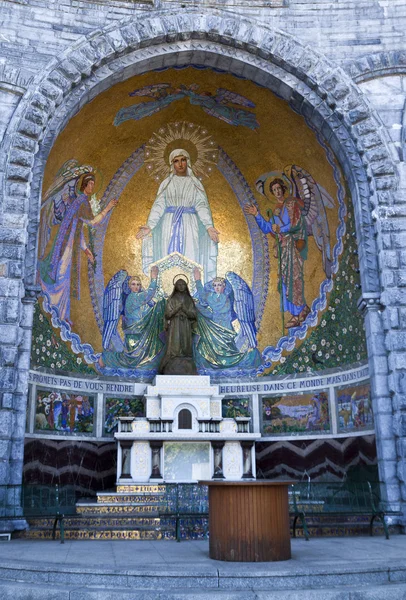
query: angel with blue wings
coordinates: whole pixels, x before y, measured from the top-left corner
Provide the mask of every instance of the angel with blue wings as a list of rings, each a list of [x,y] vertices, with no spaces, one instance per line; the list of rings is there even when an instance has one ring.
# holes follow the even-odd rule
[[[225,278],[217,277],[203,285],[201,281],[201,274],[199,268],[194,268],[194,274],[196,285],[198,317],[198,333],[200,337],[197,346],[197,365],[211,368],[225,368],[238,365],[256,367],[261,363],[261,358],[257,348],[254,306],[254,300],[251,290],[244,280],[235,273],[228,272]],[[239,333],[234,329],[233,324],[237,319],[239,323]]]
[[[120,270],[110,280],[105,289],[103,303],[103,317],[104,321],[102,343],[104,351],[99,361],[99,367],[132,368],[153,368],[159,364],[159,357],[163,344],[159,336],[163,328],[164,301],[153,302],[157,287],[158,268],[154,266],[151,270],[151,281],[149,286],[145,291],[142,286],[141,279],[137,276],[129,276],[126,270]],[[118,327],[120,320],[124,338],[124,344],[118,332]]]
[[[46,192],[44,201],[41,207],[41,214],[39,240],[39,277],[42,290],[48,294],[51,304],[58,309],[60,320],[70,321],[70,297],[80,300],[80,284],[81,256],[83,251],[90,263],[95,264],[95,258],[91,245],[91,228],[97,226],[118,203],[114,198],[102,211],[94,197],[94,191],[96,178],[92,168],[87,165],[80,165],[75,159],[71,159],[62,166],[49,190]]]
[[[306,170],[296,165],[290,165],[282,172],[272,172],[261,175],[256,182],[256,187],[259,192],[267,197],[268,189],[276,201],[276,207],[268,211],[269,220],[265,219],[254,204],[245,205],[244,211],[255,217],[257,224],[263,233],[270,233],[275,239],[275,255],[278,260],[278,272],[283,328],[292,328],[300,326],[305,320],[310,311],[305,298],[304,285],[304,262],[307,258],[308,250],[308,236],[313,236],[317,246],[322,254],[323,269],[328,279],[332,276],[332,266],[329,227],[325,208],[334,208],[334,200],[322,186],[318,184]],[[285,325],[284,319],[284,312],[289,312],[291,316]]]
[[[200,106],[204,112],[229,124],[236,126],[244,126],[254,130],[259,127],[255,114],[246,109],[256,108],[254,103],[240,94],[224,88],[218,88],[214,95],[210,92],[198,92],[199,85],[193,84],[188,86],[184,85],[174,88],[169,83],[160,83],[142,87],[130,93],[131,97],[148,97],[153,99],[152,101],[144,102],[120,109],[115,117],[114,124],[117,126],[128,120],[139,120],[162,110],[174,102],[187,97],[192,105]],[[237,108],[233,105],[245,108]]]

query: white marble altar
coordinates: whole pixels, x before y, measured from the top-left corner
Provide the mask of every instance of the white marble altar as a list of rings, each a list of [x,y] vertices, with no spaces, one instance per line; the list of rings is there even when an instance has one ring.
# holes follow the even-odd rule
[[[255,442],[261,435],[250,431],[250,417],[222,418],[222,398],[217,385],[211,385],[209,376],[178,376],[158,375],[152,385],[148,385],[145,393],[146,405],[146,418],[120,417],[119,422],[119,429],[115,436],[118,442],[117,484],[155,481],[194,481],[201,479],[202,473],[208,478],[232,480],[255,479]],[[179,466],[183,460],[184,469]]]

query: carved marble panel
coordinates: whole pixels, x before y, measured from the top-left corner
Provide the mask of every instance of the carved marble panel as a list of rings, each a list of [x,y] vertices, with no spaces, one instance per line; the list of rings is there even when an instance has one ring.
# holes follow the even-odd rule
[[[135,481],[145,481],[149,479],[150,471],[150,449],[149,442],[140,441],[142,442],[133,442],[132,469],[132,476]]]
[[[242,474],[242,451],[241,446],[239,442],[226,442],[223,451],[223,469],[224,475],[226,479],[237,479],[241,478]]]

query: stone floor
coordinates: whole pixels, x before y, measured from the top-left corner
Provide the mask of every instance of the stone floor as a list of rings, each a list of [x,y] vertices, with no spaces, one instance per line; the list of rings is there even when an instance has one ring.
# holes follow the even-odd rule
[[[188,541],[179,543],[168,541],[67,541],[63,545],[56,541],[15,540],[0,542],[0,600],[113,600],[184,600],[213,598],[247,600],[295,599],[308,600],[406,600],[406,536],[394,535],[388,541],[384,537],[326,538],[311,539],[308,543],[303,539],[292,540],[292,560],[274,563],[231,563],[215,561],[208,557],[208,541]]]

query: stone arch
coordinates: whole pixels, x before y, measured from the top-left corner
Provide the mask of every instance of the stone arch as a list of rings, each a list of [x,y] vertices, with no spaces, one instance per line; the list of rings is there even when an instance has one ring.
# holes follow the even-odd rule
[[[177,428],[180,429],[192,429],[192,414],[189,408],[183,408],[178,412],[177,417],[178,421]]]
[[[390,51],[388,52],[381,52],[368,55],[363,58],[347,64],[345,69],[355,82],[359,85],[377,79],[396,76],[400,78],[406,75],[406,51]],[[401,123],[400,146],[392,152],[394,156],[398,153],[400,162],[404,162],[406,153],[406,101],[403,105]]]
[[[177,405],[173,413],[173,431],[184,431],[185,428],[179,427],[180,423],[180,413],[185,411],[190,413],[190,423],[191,427],[186,429],[190,429],[196,431],[198,430],[198,419],[202,416],[199,408],[187,402]]]
[[[398,184],[397,173],[386,144],[385,132],[352,79],[336,65],[286,33],[220,12],[207,13],[191,9],[180,14],[172,12],[146,13],[133,22],[115,23],[80,40],[51,63],[48,69],[34,80],[19,105],[10,124],[5,141],[7,161],[3,183],[5,212],[27,225],[27,250],[23,276],[26,294],[33,296],[35,292],[36,246],[42,178],[48,154],[59,133],[84,104],[115,83],[139,73],[159,67],[194,63],[217,67],[245,77],[266,87],[287,101],[293,110],[300,114],[324,136],[341,164],[354,201],[364,305],[375,310],[367,325],[371,365],[374,373],[374,360],[383,357],[377,347],[384,347],[383,334],[374,335],[381,330],[379,314],[381,288],[378,262],[379,238],[377,243],[374,233],[373,213],[380,205],[384,211],[393,204],[393,194]],[[30,316],[24,318],[24,326],[30,329]],[[21,362],[20,370],[27,370],[27,360]],[[20,376],[20,385],[24,388],[24,376]],[[387,384],[383,395],[389,397]]]
[[[395,75],[406,75],[406,51],[401,51],[393,50],[393,51],[373,53],[347,64],[344,69],[356,83],[361,83],[379,77]]]
[[[6,199],[11,196],[24,206],[30,196],[28,243],[24,280],[27,288],[35,284],[35,248],[42,174],[46,159],[56,137],[73,115],[87,102],[115,82],[163,65],[185,64],[193,62],[216,66],[244,76],[264,85],[288,101],[291,107],[321,131],[340,161],[355,200],[359,245],[363,253],[362,286],[365,292],[378,292],[378,273],[370,212],[375,206],[370,196],[382,192],[385,204],[391,203],[390,192],[397,188],[397,178],[381,126],[351,79],[335,65],[286,33],[255,25],[244,19],[237,19],[226,13],[217,12],[208,14],[193,10],[178,14],[170,12],[148,14],[134,22],[115,23],[83,39],[52,62],[48,70],[33,82],[19,106],[8,132],[9,148],[4,182]]]

